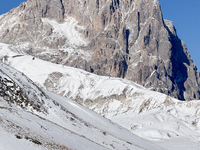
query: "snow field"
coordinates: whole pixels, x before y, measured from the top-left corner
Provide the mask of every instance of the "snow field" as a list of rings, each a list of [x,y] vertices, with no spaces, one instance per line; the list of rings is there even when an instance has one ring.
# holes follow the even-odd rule
[[[1,55],[5,54],[9,56],[7,63],[25,74],[39,86],[74,100],[78,100],[81,104],[93,110],[127,129],[133,133],[143,138],[150,140],[154,143],[158,144],[171,150],[186,149],[190,147],[195,150],[199,146],[200,136],[200,119],[199,115],[200,111],[200,101],[182,102],[160,93],[150,91],[139,85],[130,81],[117,78],[99,76],[97,75],[91,74],[82,70],[51,63],[37,59],[33,60],[31,56],[26,55],[19,57],[11,57],[15,55],[6,45],[2,45],[0,52]],[[137,140],[130,141],[129,133],[124,134],[120,132],[115,134],[115,130],[119,131],[121,130],[104,125],[108,123],[106,123],[96,116],[91,115],[92,113],[87,111],[80,106],[71,101],[66,102],[66,98],[60,97],[58,102],[81,118],[87,118],[86,120],[93,126],[95,126],[115,137],[122,137],[131,143]],[[44,85],[47,80],[52,81],[51,88]],[[59,73],[62,75],[54,79],[50,76],[55,76],[55,73]],[[49,92],[50,97],[57,97],[50,93]],[[183,144],[179,143],[182,140],[186,142]],[[143,143],[139,140],[137,143]],[[173,141],[177,141],[178,145]],[[74,113],[73,110],[77,110]]]

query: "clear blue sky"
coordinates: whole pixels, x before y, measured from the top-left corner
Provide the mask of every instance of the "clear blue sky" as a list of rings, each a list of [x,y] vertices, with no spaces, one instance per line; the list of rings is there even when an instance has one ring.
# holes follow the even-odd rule
[[[13,8],[18,6],[23,2],[28,1],[26,0],[1,0],[0,5],[0,15],[5,13],[12,9]]]
[[[197,67],[200,71],[200,46],[199,48],[200,42],[200,0],[157,0],[160,2],[163,15],[164,19],[172,20],[176,28],[179,38],[185,42],[194,61],[197,66]],[[0,14],[6,13],[7,12],[11,9],[18,6],[21,2],[25,1],[27,0],[2,0],[0,6]]]

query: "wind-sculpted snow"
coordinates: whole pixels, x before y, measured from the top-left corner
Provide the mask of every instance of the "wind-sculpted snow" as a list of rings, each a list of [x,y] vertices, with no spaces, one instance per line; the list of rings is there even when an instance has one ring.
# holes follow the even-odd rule
[[[104,116],[128,129],[132,132],[140,136],[148,139],[167,148],[174,149],[196,149],[199,147],[200,121],[200,101],[194,101],[186,102],[177,100],[166,95],[148,90],[141,86],[131,81],[118,78],[108,77],[95,75],[81,70],[47,62],[36,58],[33,60],[31,56],[25,55],[18,57],[12,57],[17,55],[10,51],[8,46],[4,46],[1,51],[2,54],[7,54],[7,60],[4,61],[25,74],[41,87],[45,89],[72,99]],[[74,104],[71,101],[68,106],[62,99],[59,103],[70,109]],[[78,113],[77,116],[78,116],[89,112],[80,111],[84,113]],[[49,97],[54,97],[51,93]],[[184,145],[180,144],[184,140]],[[88,114],[89,118],[93,117]],[[77,110],[80,106],[76,106]]]
[[[3,84],[4,93],[8,93],[11,99],[9,102],[1,93],[0,98],[0,130],[2,134],[0,144],[1,148],[9,150],[18,149],[25,149],[26,145],[31,149],[60,149],[68,150],[72,149],[81,150],[92,150],[96,149],[101,150],[118,150],[127,149],[141,150],[145,149],[160,150],[165,148],[156,145],[133,134],[128,130],[114,123],[107,119],[67,98],[45,91],[43,91],[39,88],[29,79],[22,73],[4,64],[0,64],[0,69],[1,85]],[[19,58],[26,58],[36,62],[39,60],[33,60],[31,56],[8,57],[8,60]],[[18,93],[22,93],[24,97],[22,103],[15,97],[21,94]],[[25,66],[21,66],[25,69],[29,66],[30,70],[34,71],[27,61]],[[6,145],[10,141],[10,146]],[[27,105],[23,105],[23,103],[28,103]],[[10,88],[12,88],[12,92],[10,92]]]

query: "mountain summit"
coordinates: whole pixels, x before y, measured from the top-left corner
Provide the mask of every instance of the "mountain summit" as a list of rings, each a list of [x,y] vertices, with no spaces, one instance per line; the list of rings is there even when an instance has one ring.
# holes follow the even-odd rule
[[[182,100],[200,99],[200,83],[199,72],[190,56],[185,44],[178,37],[172,22],[163,19],[161,10],[158,0],[152,0],[72,0],[29,0],[6,14],[0,16],[0,42],[10,44],[28,54],[46,60],[56,63],[83,69],[90,72],[100,75],[113,76],[119,77],[131,80],[153,90],[158,91]]]

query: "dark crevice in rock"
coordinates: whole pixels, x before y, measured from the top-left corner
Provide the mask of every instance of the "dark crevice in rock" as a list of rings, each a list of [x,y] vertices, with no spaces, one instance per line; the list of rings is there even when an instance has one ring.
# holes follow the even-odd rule
[[[129,54],[129,40],[130,30],[128,29],[127,28],[125,32],[125,36],[126,48],[126,53]]]
[[[149,44],[151,32],[151,25],[149,25],[149,27],[148,32],[146,36],[144,36],[144,42],[145,46]]]
[[[63,2],[63,0],[60,0],[60,1],[62,8],[62,16],[64,20],[65,11],[65,8]]]

